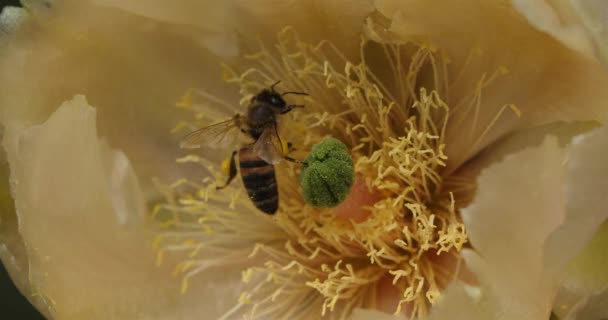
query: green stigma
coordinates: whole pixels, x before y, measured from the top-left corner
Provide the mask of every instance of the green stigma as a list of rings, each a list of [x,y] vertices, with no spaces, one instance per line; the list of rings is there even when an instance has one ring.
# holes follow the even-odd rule
[[[340,141],[334,138],[327,138],[314,146],[305,161],[307,163],[303,168],[300,177],[300,185],[303,192],[304,200],[312,206],[329,208],[334,207],[341,203],[349,195],[354,179],[354,168],[352,158],[346,146]]]

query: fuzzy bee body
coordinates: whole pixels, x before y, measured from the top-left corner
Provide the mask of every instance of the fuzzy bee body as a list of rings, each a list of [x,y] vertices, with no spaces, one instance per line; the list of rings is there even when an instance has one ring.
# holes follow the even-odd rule
[[[248,108],[246,117],[247,133],[249,135],[254,139],[258,139],[263,133],[265,129],[271,127],[275,125],[277,120],[275,116],[275,111],[272,106],[271,106],[266,103],[261,103],[254,101]]]
[[[288,105],[282,97],[287,94],[307,95],[300,92],[285,92],[281,94],[273,90],[278,82],[267,89],[263,89],[252,98],[245,115],[237,114],[231,118],[195,131],[185,136],[181,143],[181,148],[197,148],[202,146],[217,147],[225,147],[230,145],[239,131],[255,141],[235,151],[231,155],[227,172],[229,176],[225,184],[217,187],[218,190],[224,188],[233,180],[237,173],[237,154],[241,178],[251,200],[258,209],[268,214],[274,214],[278,209],[279,199],[274,164],[282,160],[286,160],[300,163],[300,161],[286,156],[286,149],[278,134],[277,117],[303,105]]]
[[[250,147],[244,147],[239,150],[238,155],[238,162],[241,178],[249,197],[255,206],[260,210],[268,214],[273,214],[278,210],[279,198],[278,189],[274,165],[268,163],[255,154]]]

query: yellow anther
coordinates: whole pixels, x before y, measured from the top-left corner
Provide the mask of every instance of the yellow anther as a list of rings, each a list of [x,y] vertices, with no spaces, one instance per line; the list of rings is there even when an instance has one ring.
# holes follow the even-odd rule
[[[177,107],[186,108],[190,108],[192,105],[192,90],[190,89],[186,91],[186,92],[176,104]]]

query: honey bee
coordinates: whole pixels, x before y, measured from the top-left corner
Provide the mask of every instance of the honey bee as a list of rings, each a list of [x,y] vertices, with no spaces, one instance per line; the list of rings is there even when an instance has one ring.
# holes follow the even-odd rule
[[[278,116],[285,114],[296,108],[302,108],[302,105],[287,104],[283,97],[290,94],[299,95],[307,95],[306,93],[293,91],[278,93],[274,87],[280,83],[279,81],[253,96],[248,107],[245,115],[237,114],[231,118],[202,128],[188,134],[183,138],[180,144],[181,148],[221,147],[232,146],[240,132],[254,140],[231,153],[228,169],[229,176],[225,184],[216,188],[218,190],[228,186],[237,174],[237,157],[241,178],[249,197],[258,209],[268,214],[273,214],[278,210],[279,197],[274,165],[282,160],[286,160],[298,163],[303,162],[287,156],[287,145],[282,142],[278,132]]]

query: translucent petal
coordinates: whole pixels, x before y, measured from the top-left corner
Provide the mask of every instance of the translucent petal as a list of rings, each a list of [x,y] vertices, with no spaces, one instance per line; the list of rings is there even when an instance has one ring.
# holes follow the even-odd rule
[[[191,37],[175,35],[172,26],[117,10],[80,4],[73,7],[52,7],[50,14],[35,13],[7,43],[3,43],[3,54],[0,63],[0,105],[0,122],[18,120],[27,123],[40,123],[64,101],[79,93],[85,94],[91,103],[97,106],[100,133],[109,140],[110,144],[124,151],[137,168],[145,190],[150,192],[150,177],[154,176],[170,182],[186,174],[193,175],[200,171],[199,167],[175,166],[175,156],[179,151],[178,141],[186,131],[171,133],[177,123],[192,117],[192,113],[175,108],[176,101],[191,87],[203,87],[223,97],[233,108],[211,103],[209,108],[219,114],[230,115],[238,108],[239,95],[236,88],[229,89],[221,80],[220,59],[195,44]]]
[[[527,149],[507,157],[504,161],[485,170],[478,179],[478,191],[471,206],[463,210],[463,218],[468,229],[470,240],[476,251],[463,254],[467,263],[498,301],[498,313],[510,314],[511,318],[530,319],[540,319],[547,318],[551,309],[551,294],[554,284],[545,279],[543,273],[543,246],[546,239],[564,220],[563,179],[562,162],[564,158],[563,151],[558,147],[556,139],[547,139],[540,147]]]
[[[228,57],[233,57],[239,54],[239,49],[234,31],[239,20],[235,18],[236,12],[232,1],[164,1],[160,0],[143,2],[139,1],[99,0],[91,1],[100,5],[118,8],[142,16],[178,25],[187,25],[194,28],[180,30],[185,34],[189,34],[204,46],[216,53]]]
[[[352,320],[402,320],[407,319],[402,316],[400,317],[389,314],[374,310],[368,309],[354,309],[352,316]]]
[[[143,196],[128,158],[122,152],[111,149],[96,136],[96,110],[89,106],[81,95],[64,104],[43,124],[36,126],[22,126],[17,123],[9,123],[3,142],[11,168],[11,190],[15,201],[19,234],[23,242],[27,268],[13,273],[22,289],[44,313],[55,319],[192,319],[195,315],[204,313],[217,317],[229,302],[215,299],[215,294],[220,294],[230,301],[231,282],[239,282],[239,274],[228,271],[190,288],[186,295],[180,295],[179,281],[171,276],[171,270],[155,266],[155,254],[151,247],[155,235],[144,221]],[[7,267],[22,265],[24,261],[10,261],[24,256],[9,254],[15,250],[12,242],[5,242],[7,250],[1,256]],[[216,281],[223,283],[222,287],[217,286]]]
[[[525,17],[531,25],[539,30],[548,34],[560,41],[565,45],[573,49],[590,58],[594,58],[594,50],[592,40],[587,34],[583,25],[573,10],[570,2],[561,0],[511,0],[513,7]]]
[[[605,301],[600,292],[606,288],[605,230],[595,233],[608,217],[603,204],[608,188],[604,186],[606,170],[603,152],[608,149],[608,128],[603,127],[575,137],[569,145],[560,147],[557,139],[550,136],[539,146],[526,148],[504,157],[483,171],[478,180],[478,191],[472,205],[463,210],[463,217],[474,250],[463,250],[462,254],[467,264],[480,279],[481,287],[481,298],[477,307],[488,316],[481,319],[498,319],[502,317],[522,319],[547,319],[552,309],[566,320],[582,314],[599,314],[603,312],[599,301]],[[545,128],[527,133],[527,137],[544,136],[548,131],[559,133],[561,140],[571,136],[571,128],[563,127],[559,130]],[[450,296],[449,289],[444,298],[447,304],[462,297]],[[554,301],[560,285],[565,286]],[[450,307],[447,314],[452,314],[457,309]],[[521,145],[515,138],[511,146]]]
[[[424,319],[431,320],[442,320],[446,319],[455,320],[485,320],[489,319],[487,311],[481,307],[480,292],[477,288],[471,287],[461,282],[454,282],[444,291],[442,296],[436,305],[432,308],[431,315]],[[356,309],[353,313],[353,320],[404,320],[408,318],[389,314],[374,310],[360,309]]]
[[[506,1],[469,1],[461,0],[434,2],[415,0],[398,1],[390,0],[377,1],[378,10],[391,20],[390,29],[396,37],[406,40],[421,41],[445,54],[450,61],[446,69],[448,76],[447,102],[451,107],[450,122],[447,129],[446,150],[449,168],[455,169],[482,149],[506,134],[523,127],[540,125],[557,121],[581,121],[596,120],[603,123],[608,119],[608,112],[604,105],[608,98],[608,92],[604,89],[608,83],[608,74],[600,64],[563,45],[560,41],[538,30]]]
[[[269,41],[275,40],[277,33],[287,26],[293,26],[304,40],[314,43],[324,40],[329,40],[346,51],[358,51],[359,35],[366,15],[373,11],[371,0],[341,1],[299,0],[282,1],[266,0],[201,1],[193,0],[182,0],[169,2],[160,0],[151,2],[107,0],[95,0],[96,3],[115,7],[152,18],[179,24],[185,24],[193,26],[200,30],[199,36],[203,38],[205,44],[219,54],[234,56],[239,50],[239,37],[249,38],[253,35]]]
[[[545,261],[548,271],[559,274],[562,279],[562,287],[557,299],[555,307],[557,313],[561,315],[566,314],[570,316],[581,313],[581,309],[587,308],[587,304],[592,303],[602,297],[601,292],[608,289],[608,256],[605,249],[608,244],[608,214],[604,204],[607,194],[606,178],[607,171],[604,154],[608,146],[608,128],[604,127],[576,138],[570,150],[570,155],[568,160],[567,207],[568,212],[565,223],[553,234],[547,243]]]
[[[480,304],[480,293],[478,288],[470,287],[460,282],[455,282],[450,285],[437,305],[432,309],[431,314],[427,319],[430,320],[441,320],[445,319],[456,320],[485,320],[490,319],[488,316],[488,310],[484,310]]]
[[[608,162],[606,162],[606,154],[608,150],[608,127],[603,127],[588,134],[577,137],[573,142],[568,151],[566,185],[565,190],[567,215],[564,224],[552,234],[547,243],[545,250],[545,263],[548,270],[559,271],[579,253],[599,228],[608,218],[608,210],[606,210],[605,200],[608,196]]]
[[[573,260],[568,263],[568,267],[565,276],[564,286],[572,290],[586,293],[587,294],[600,291],[606,289],[608,285],[608,251],[605,249],[608,248],[608,221],[605,221],[584,248]]]
[[[582,23],[591,35],[594,40],[595,47],[599,56],[600,56],[604,63],[604,65],[608,65],[608,3],[603,0],[571,0],[570,2],[581,18]]]
[[[608,290],[604,290],[604,291],[595,295],[590,296],[584,303],[576,312],[576,319],[604,319],[608,318]]]
[[[466,176],[472,179],[476,179],[480,172],[492,165],[501,161],[510,154],[518,152],[531,147],[538,147],[543,143],[547,136],[552,136],[557,138],[558,143],[561,147],[565,147],[570,144],[575,137],[590,131],[598,127],[599,123],[592,121],[586,122],[557,122],[515,131],[496,142],[490,145],[484,150],[477,154],[475,158],[468,161],[458,170],[458,175],[462,177]]]

